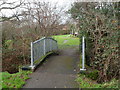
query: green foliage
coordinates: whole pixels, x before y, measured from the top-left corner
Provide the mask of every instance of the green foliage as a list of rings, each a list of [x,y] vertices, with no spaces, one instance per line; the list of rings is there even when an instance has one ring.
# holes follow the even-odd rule
[[[86,75],[87,77],[92,79],[93,80],[97,80],[98,76],[98,70],[94,70],[92,71],[87,73]]]
[[[119,46],[118,44],[119,40],[119,28],[118,24],[119,24],[118,18],[120,17],[119,15],[120,15],[118,10],[120,3],[109,3],[105,2],[101,3],[83,2],[75,2],[72,7],[69,11],[73,19],[78,20],[77,24],[77,28],[79,28],[80,32],[80,38],[83,36],[87,37],[86,38],[86,64],[93,67],[94,68],[100,70],[98,80],[100,82],[105,82],[113,78],[114,77],[118,78],[119,76],[119,56],[118,52]],[[102,4],[103,4],[102,7],[98,7]]]
[[[13,47],[13,41],[11,40],[6,40],[5,43],[5,47],[9,49],[12,49]]]
[[[14,74],[11,74],[7,72],[2,72],[0,73],[2,77],[2,88],[20,88],[25,84],[25,80],[30,78],[27,76],[31,73],[33,72],[27,71],[22,71]]]
[[[113,78],[110,82],[104,83],[102,85],[103,88],[118,88],[118,80],[114,79]]]
[[[82,88],[101,88],[101,84],[94,83],[91,79],[86,78],[85,75],[81,75],[81,74],[77,76],[79,77],[75,80],[79,83],[79,87]]]

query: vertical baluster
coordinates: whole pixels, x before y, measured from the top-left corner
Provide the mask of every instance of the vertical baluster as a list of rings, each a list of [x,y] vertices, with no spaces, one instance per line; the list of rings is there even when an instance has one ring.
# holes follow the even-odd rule
[[[46,43],[45,40],[47,39],[44,39],[44,56],[46,53]]]
[[[34,68],[34,56],[33,53],[34,55],[33,48],[33,42],[31,42],[31,66],[30,66],[33,70]]]

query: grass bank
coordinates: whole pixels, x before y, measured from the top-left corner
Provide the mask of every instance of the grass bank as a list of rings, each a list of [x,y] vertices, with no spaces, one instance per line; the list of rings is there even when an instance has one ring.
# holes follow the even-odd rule
[[[31,71],[22,71],[17,73],[11,74],[7,72],[0,72],[0,77],[1,75],[2,79],[0,82],[1,87],[4,88],[20,88],[24,85],[26,80],[30,78],[29,77],[28,75],[32,73]]]

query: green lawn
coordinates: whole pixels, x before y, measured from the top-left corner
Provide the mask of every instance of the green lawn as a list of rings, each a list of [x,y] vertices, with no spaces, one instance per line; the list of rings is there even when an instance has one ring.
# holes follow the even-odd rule
[[[79,45],[79,38],[77,37],[72,36],[74,35],[57,35],[52,37],[56,40],[57,40],[59,48],[62,48],[65,47],[63,48],[75,46]]]
[[[28,75],[33,72],[29,71],[22,71],[14,74],[11,74],[7,72],[0,72],[0,76],[2,76],[2,81],[1,79],[0,83],[2,86],[2,88],[20,88],[25,84],[25,80],[29,79]]]

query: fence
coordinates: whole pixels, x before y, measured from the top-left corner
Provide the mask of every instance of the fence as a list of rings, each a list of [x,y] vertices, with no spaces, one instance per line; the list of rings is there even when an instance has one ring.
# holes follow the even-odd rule
[[[38,60],[43,56],[47,54],[48,52],[53,51],[58,49],[57,41],[52,38],[46,38],[44,37],[34,42],[31,42],[31,66],[30,66],[33,70],[35,66],[34,63],[34,62]],[[39,61],[39,63],[40,63],[40,62]]]

